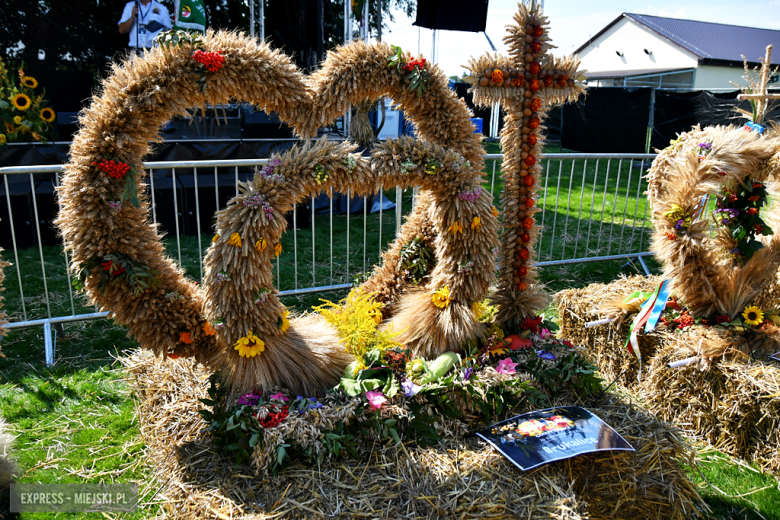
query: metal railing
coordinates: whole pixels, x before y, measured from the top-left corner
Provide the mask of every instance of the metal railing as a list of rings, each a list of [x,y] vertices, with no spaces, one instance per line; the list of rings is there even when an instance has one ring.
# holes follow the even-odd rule
[[[647,201],[642,195],[646,186],[643,175],[655,154],[596,154],[564,153],[543,156],[537,220],[542,227],[537,246],[537,263],[540,267],[636,258],[647,273],[643,258],[652,254],[646,251],[648,224]],[[291,225],[283,239],[292,249],[292,262],[275,261],[276,286],[283,297],[350,288],[352,275],[367,273],[400,228],[405,214],[413,208],[416,190],[407,193],[397,187],[382,191],[377,214],[368,212],[369,197],[353,198],[348,190],[342,201],[346,206],[346,216],[334,211],[334,192],[328,194],[327,210],[318,214],[314,196],[303,211],[297,207],[291,212]],[[63,165],[0,167],[6,200],[15,268],[6,279],[10,288],[15,274],[19,303],[10,306],[11,320],[6,329],[43,326],[46,362],[53,365],[57,332],[64,323],[109,317],[107,312],[88,312],[88,305],[76,304],[68,262],[68,254],[59,247],[56,254],[65,255],[59,267],[53,263],[50,248],[43,245],[35,175],[50,174],[53,185],[58,187]],[[168,231],[175,234],[175,250],[168,251],[182,266],[183,256],[192,277],[203,277],[204,241],[210,244],[209,227],[204,225],[201,213],[212,207],[219,210],[227,199],[238,193],[238,181],[251,178],[254,168],[264,165],[268,159],[249,160],[145,162],[154,224],[158,223],[158,208],[173,207],[173,224]],[[22,250],[29,259],[37,255],[41,273],[22,272],[16,232],[17,226],[12,208],[9,181],[26,175],[29,179],[30,195],[38,251]],[[61,317],[53,314],[50,289],[47,281],[54,269],[65,276],[68,289],[67,303],[58,305]],[[500,164],[503,154],[486,154],[486,185],[496,200],[501,189]],[[25,285],[41,281],[46,317],[36,316],[26,306]],[[317,247],[317,235],[324,225],[326,246]],[[171,200],[157,200],[170,184]],[[300,217],[310,221],[310,236],[301,223]],[[388,200],[395,205],[393,215],[384,210]],[[362,203],[362,213],[355,214],[353,205]],[[203,193],[213,190],[214,200],[204,198]],[[356,223],[360,236],[356,245],[354,238]],[[191,238],[193,231],[197,241],[197,254]],[[334,256],[334,234],[339,245]],[[64,299],[64,290],[54,293]],[[14,300],[9,293],[8,305]],[[40,299],[40,289],[34,298]]]

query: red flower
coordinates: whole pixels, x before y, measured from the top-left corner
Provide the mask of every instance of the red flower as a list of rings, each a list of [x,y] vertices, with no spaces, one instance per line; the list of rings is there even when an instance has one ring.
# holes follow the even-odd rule
[[[533,207],[535,203],[534,199],[533,199],[529,197],[529,198],[526,199],[525,204],[527,208]]]
[[[535,76],[538,75],[541,70],[541,65],[537,62],[532,62],[529,67],[529,70],[531,74]]]
[[[198,50],[193,53],[192,58],[203,65],[209,72],[217,72],[223,65],[225,58],[221,55],[221,50],[216,52],[205,52]]]
[[[536,162],[536,158],[532,155],[530,155],[524,159],[524,163],[528,166],[533,166]]]
[[[525,83],[525,78],[523,77],[519,77],[514,79],[513,78],[512,82],[515,87],[520,87],[524,85]]]
[[[521,291],[525,291],[527,288],[527,286],[525,282],[520,282],[518,285],[518,289]]]
[[[755,196],[748,197],[748,201],[752,202],[756,202],[758,201],[760,197],[757,195],[753,195]]]
[[[529,128],[534,129],[538,128],[540,124],[540,120],[538,116],[534,116],[532,117],[531,117],[528,123]]]
[[[735,194],[730,194],[729,197],[729,202],[732,203],[736,202],[738,198],[739,197]]]
[[[754,227],[756,233],[763,234],[764,228],[763,230],[763,226],[759,224],[755,224]]]
[[[523,224],[524,228],[529,229],[533,228],[534,224],[534,219],[531,217],[526,217],[523,222]]]
[[[503,83],[504,79],[503,73],[500,69],[495,69],[492,73],[491,77],[491,81],[495,84]]]
[[[537,143],[537,136],[534,134],[529,134],[527,137],[527,143],[531,146],[535,146]]]
[[[530,44],[532,54],[538,54],[541,50],[541,42],[537,41],[533,42]]]
[[[518,273],[521,278],[525,277],[527,274],[527,267],[523,265],[518,268]]]
[[[536,92],[540,89],[539,80],[535,78],[534,78],[530,80],[529,85],[530,88],[532,92]]]
[[[526,248],[521,248],[519,252],[519,257],[523,260],[527,260],[530,256],[530,251]]]
[[[731,321],[730,317],[726,315],[720,315],[716,316],[716,323],[718,324],[727,323]]]
[[[531,317],[525,318],[521,321],[519,326],[520,330],[529,330],[533,332],[537,332],[538,328],[542,321],[542,316],[536,316],[532,318]]]
[[[753,182],[752,184],[752,188],[755,189],[759,188],[763,188],[764,186],[762,183],[758,182]]]
[[[530,109],[535,112],[539,110],[541,108],[542,104],[541,99],[539,98],[533,98],[530,105]]]
[[[530,240],[530,236],[528,233],[524,232],[522,233],[521,233],[520,237],[523,243],[524,242],[529,242]]]
[[[190,333],[188,332],[181,332],[180,335],[179,341],[185,344],[192,344],[193,340]]]
[[[561,75],[556,81],[556,84],[561,87],[562,87],[566,86],[567,82],[567,79],[565,75]]]
[[[553,76],[548,74],[548,75],[544,77],[543,81],[546,87],[547,86],[551,86],[553,82]]]
[[[676,240],[676,235],[675,233],[671,231],[668,231],[664,233],[668,240]]]
[[[525,186],[530,187],[534,185],[535,184],[535,180],[533,176],[531,175],[526,175],[528,176],[524,177],[524,181]]]
[[[752,208],[749,208],[745,211],[750,215],[754,215],[758,213],[758,209],[756,208],[750,207]]]
[[[532,36],[536,38],[538,38],[542,36],[544,32],[544,30],[541,26],[537,25],[538,26],[535,26],[532,32]]]

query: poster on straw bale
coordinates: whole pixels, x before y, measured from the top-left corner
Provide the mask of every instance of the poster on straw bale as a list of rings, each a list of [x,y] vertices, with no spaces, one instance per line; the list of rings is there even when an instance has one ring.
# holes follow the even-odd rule
[[[611,427],[590,411],[578,406],[564,406],[526,413],[495,424],[475,434],[490,444],[519,468],[525,471],[550,462],[562,460],[586,453],[614,450],[623,451],[634,451],[633,447]]]

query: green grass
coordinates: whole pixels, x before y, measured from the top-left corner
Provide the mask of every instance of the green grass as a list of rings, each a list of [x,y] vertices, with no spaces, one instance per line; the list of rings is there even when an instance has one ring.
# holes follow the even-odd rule
[[[155,490],[133,414],[133,399],[114,358],[137,346],[123,328],[105,320],[66,324],[57,341],[57,363],[53,368],[43,365],[43,332],[41,327],[12,331],[1,341],[5,358],[0,358],[0,410],[17,435],[15,456],[23,471],[20,482],[137,482],[149,501]],[[647,206],[636,170],[624,162],[618,184],[616,164],[612,164],[608,180],[606,163],[553,161],[544,170],[541,186],[548,185],[547,196],[538,201],[545,212],[539,213],[536,220],[545,227],[539,248],[541,261],[624,253],[646,248],[648,228],[640,226]],[[275,269],[280,290],[337,284],[351,283],[356,275],[370,271],[395,234],[395,209],[380,214],[360,213],[350,215],[316,216],[312,243],[312,228],[289,228],[282,241],[284,250]],[[18,251],[24,298],[20,294],[16,266],[6,269],[6,307],[12,320],[95,312],[82,295],[70,295],[65,256],[59,247],[42,248],[50,304],[47,310],[39,249],[33,248]],[[551,291],[610,281],[620,274],[638,272],[640,267],[620,260],[541,268],[541,278]],[[780,518],[773,509],[780,509],[780,494],[776,486],[739,498],[724,497],[694,473],[709,504],[721,518]],[[708,451],[702,471],[710,483],[732,496],[748,493],[777,482],[770,476],[752,471]],[[201,279],[198,246],[205,252],[213,236],[205,231],[200,237],[182,236],[178,245],[174,236],[166,239],[167,254],[177,259],[181,250],[182,265],[192,279]],[[282,298],[285,304],[300,311],[309,309],[323,298],[338,300],[347,293],[343,290]],[[501,188],[500,163],[493,179],[493,161],[488,161],[485,175],[497,201]],[[402,193],[402,207],[406,215],[412,207],[412,191]],[[148,507],[130,517],[154,516],[157,505]],[[24,514],[24,518],[49,518],[56,515]],[[387,190],[386,197],[396,202],[396,190]],[[496,144],[488,146],[488,153],[498,152]],[[646,260],[651,269],[658,267],[650,259]],[[11,251],[5,257],[14,262]]]

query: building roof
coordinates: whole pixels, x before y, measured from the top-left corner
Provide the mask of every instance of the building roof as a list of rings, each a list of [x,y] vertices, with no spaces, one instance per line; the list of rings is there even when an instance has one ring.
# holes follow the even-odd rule
[[[749,63],[758,63],[759,58],[764,57],[766,47],[771,44],[780,49],[780,30],[765,29],[707,22],[669,18],[641,14],[623,13],[583,45],[576,50],[575,54],[581,51],[624,17],[629,18],[644,26],[687,50],[704,61],[719,61],[742,62],[742,54],[746,57]]]

